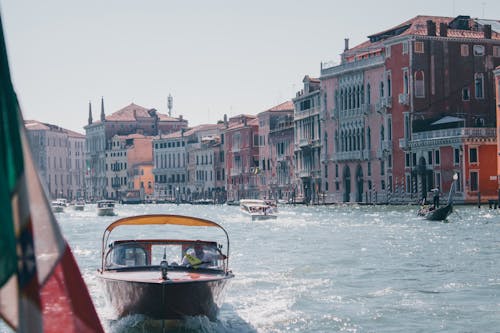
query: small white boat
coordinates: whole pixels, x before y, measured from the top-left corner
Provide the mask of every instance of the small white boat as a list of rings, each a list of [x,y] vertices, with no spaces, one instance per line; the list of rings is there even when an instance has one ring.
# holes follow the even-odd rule
[[[73,208],[74,208],[75,211],[84,211],[85,205],[85,201],[83,200],[77,200],[74,204]]]
[[[51,207],[53,212],[55,213],[59,213],[64,212],[64,208],[66,207],[64,203],[58,200],[55,200],[51,202]]]
[[[115,205],[115,201],[111,200],[101,200],[97,202],[97,215],[100,216],[114,216],[116,215],[114,211]]]
[[[240,199],[240,208],[243,213],[248,215],[252,217],[252,220],[256,220],[277,219],[277,207],[275,203],[271,200],[249,199]]]

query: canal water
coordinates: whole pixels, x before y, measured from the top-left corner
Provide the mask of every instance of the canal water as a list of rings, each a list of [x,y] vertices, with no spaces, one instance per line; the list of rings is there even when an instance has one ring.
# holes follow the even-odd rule
[[[216,221],[228,231],[230,238],[230,267],[235,275],[226,292],[226,296],[217,321],[211,322],[205,318],[191,318],[181,323],[167,324],[168,331],[179,332],[494,332],[500,329],[500,211],[461,205],[445,222],[430,222],[416,216],[416,206],[281,206],[278,220],[252,221],[235,206],[162,205],[117,206],[118,217],[96,217],[95,206],[89,204],[84,212],[69,211],[57,215],[64,234],[73,250],[100,316],[107,332],[159,332],[166,328],[158,323],[147,323],[137,315],[114,321],[111,309],[107,306],[96,275],[100,262],[100,250],[102,234],[106,226],[117,218],[140,214],[159,213],[192,215]]]

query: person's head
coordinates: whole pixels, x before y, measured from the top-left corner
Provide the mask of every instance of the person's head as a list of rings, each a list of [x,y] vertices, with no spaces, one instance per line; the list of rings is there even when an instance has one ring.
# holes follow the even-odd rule
[[[195,250],[196,255],[202,255],[203,253],[203,245],[199,243],[196,243],[194,248]]]

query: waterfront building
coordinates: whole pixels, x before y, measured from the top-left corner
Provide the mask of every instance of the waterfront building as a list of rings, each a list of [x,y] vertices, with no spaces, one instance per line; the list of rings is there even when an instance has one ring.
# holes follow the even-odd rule
[[[223,142],[224,136],[222,132],[224,128],[224,123],[218,123],[216,124],[205,124],[194,127],[184,132],[184,139],[186,143],[188,186],[188,193],[190,196],[190,200],[196,200],[205,199],[213,200],[218,202],[225,201],[225,172]]]
[[[65,198],[69,200],[73,200],[84,196],[85,188],[85,138],[83,134],[68,130],[55,125],[40,122],[32,120],[26,120],[25,124],[28,139],[32,152],[34,162],[38,169],[41,179],[52,199],[61,198]]]
[[[152,194],[154,187],[154,181],[150,181],[148,172],[152,174],[152,168],[142,167],[152,165],[152,137],[139,134],[131,134],[126,136],[118,135],[113,136],[110,141],[110,149],[106,150],[105,155],[106,185],[104,196],[111,199],[127,202],[138,202],[146,200],[147,196]]]
[[[320,118],[320,80],[316,78],[312,78],[306,75],[303,80],[303,89],[296,93],[296,97],[293,99],[294,107],[294,138],[295,174],[298,184],[296,191],[297,197],[307,202],[319,203],[321,194],[323,190],[321,179],[321,165],[320,156],[321,150],[320,133],[322,133]]]
[[[278,200],[286,200],[291,199],[294,185],[292,182],[294,169],[293,165],[294,157],[293,119],[294,109],[294,105],[292,101],[286,101],[267,110],[258,114],[257,116],[259,123],[258,131],[259,163],[259,167],[254,167],[253,172],[257,175],[260,197]]]
[[[499,124],[500,124],[500,66],[497,66],[494,72],[495,91],[496,101],[496,124]],[[497,139],[496,158],[496,167],[497,171],[496,176],[497,180],[498,196],[499,194],[498,200],[500,200],[500,135],[500,130],[497,130],[496,135],[497,135]]]
[[[381,202],[414,201],[427,196],[432,188],[439,187],[443,193],[449,189],[454,172],[459,176],[456,200],[468,202],[476,199],[480,192],[485,197],[495,195],[497,184],[491,178],[495,176],[486,164],[479,164],[479,158],[487,158],[496,144],[492,69],[500,64],[500,36],[498,32],[498,21],[475,19],[465,16],[455,17],[418,16],[390,29],[368,36],[369,40],[350,49],[347,44],[339,65],[331,66],[322,65],[321,76],[328,123],[326,135],[333,136],[333,148],[327,153],[334,169],[339,171],[339,178],[328,177],[330,181],[338,182],[332,195],[341,194],[342,201],[374,201]]]
[[[224,150],[226,154],[225,162],[227,173],[227,200],[237,200],[251,198],[259,198],[259,190],[257,182],[258,175],[255,172],[255,168],[259,166],[258,127],[258,120],[255,116],[249,115],[240,115],[230,118],[226,128],[223,133],[225,137]]]
[[[153,171],[155,183],[154,198],[160,201],[175,201],[176,199],[183,200],[187,199],[188,190],[187,183],[186,147],[184,137],[184,128],[182,130],[165,135],[161,134],[153,140],[153,146],[154,166]]]
[[[106,155],[108,150],[111,150],[112,146],[111,138],[116,135],[123,136],[136,133],[148,136],[157,136],[159,132],[164,133],[170,133],[181,129],[187,127],[187,121],[181,117],[175,118],[159,113],[155,108],[148,109],[133,103],[107,116],[105,115],[103,98],[101,101],[100,121],[93,121],[91,104],[89,102],[89,113],[88,124],[84,127],[86,132],[87,162],[88,175],[87,179],[88,197],[94,199],[105,198],[116,191],[110,192],[106,190],[109,183],[106,173]]]

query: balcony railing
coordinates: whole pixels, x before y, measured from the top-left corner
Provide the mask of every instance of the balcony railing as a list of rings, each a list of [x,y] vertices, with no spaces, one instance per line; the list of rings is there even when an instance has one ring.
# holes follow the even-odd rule
[[[381,55],[365,59],[351,62],[347,62],[337,66],[321,68],[321,78],[343,74],[347,73],[347,72],[356,70],[357,71],[362,69],[366,69],[371,67],[380,66],[384,64],[384,57]]]
[[[359,160],[368,160],[370,157],[370,151],[367,149],[363,150],[354,151],[342,152],[338,152],[334,154],[333,153],[332,160],[334,161],[338,161]]]
[[[484,137],[482,138],[491,137],[496,137],[496,128],[452,128],[450,129],[445,129],[429,131],[413,133],[412,137],[412,141],[432,139],[441,138],[464,137],[464,138],[471,137]]]

